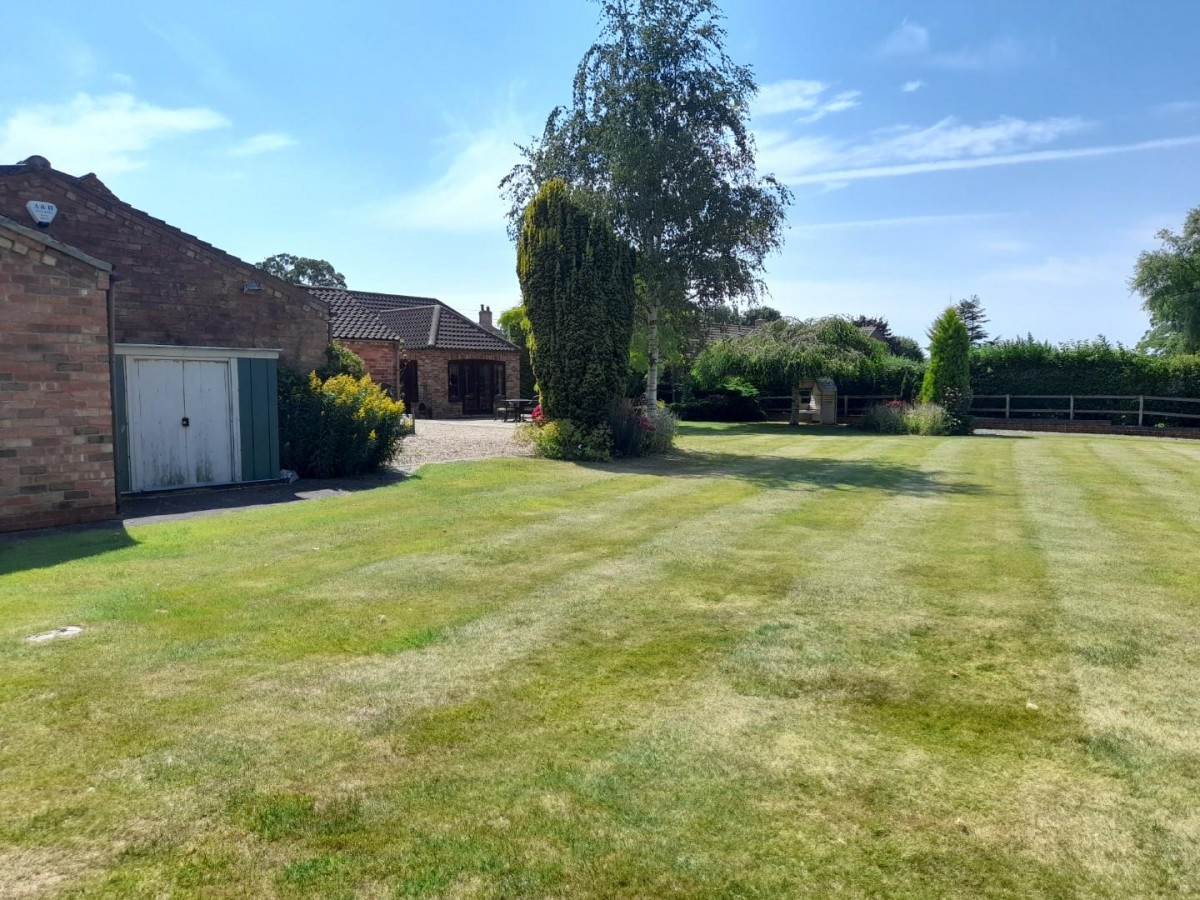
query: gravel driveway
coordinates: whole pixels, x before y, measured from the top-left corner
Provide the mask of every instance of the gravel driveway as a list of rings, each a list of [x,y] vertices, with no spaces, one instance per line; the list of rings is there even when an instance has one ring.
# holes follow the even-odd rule
[[[485,420],[429,420],[421,419],[416,421],[416,433],[403,439],[400,453],[393,463],[393,467],[405,471],[411,471],[426,463],[504,456],[529,456],[532,452],[529,446],[516,443],[513,437],[515,424]]]

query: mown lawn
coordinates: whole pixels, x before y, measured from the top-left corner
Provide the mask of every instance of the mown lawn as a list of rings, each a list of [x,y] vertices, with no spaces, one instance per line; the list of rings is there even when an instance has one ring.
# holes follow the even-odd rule
[[[884,437],[811,428],[691,426],[676,457],[647,464],[586,467],[525,459],[426,467],[410,482],[350,496],[179,523],[53,536],[0,547],[0,896],[903,897],[997,896],[1150,897],[1200,892],[1200,443],[1075,436]],[[22,638],[66,623],[86,626],[80,637],[33,646]]]

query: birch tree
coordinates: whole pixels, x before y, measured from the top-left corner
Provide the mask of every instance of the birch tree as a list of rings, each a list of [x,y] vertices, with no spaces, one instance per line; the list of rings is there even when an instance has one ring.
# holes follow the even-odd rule
[[[525,208],[542,183],[560,177],[637,250],[640,313],[648,337],[646,401],[656,403],[660,356],[660,329],[668,312],[759,298],[764,258],[780,247],[790,191],[773,177],[757,175],[754,146],[748,127],[749,104],[758,90],[750,67],[735,64],[726,53],[722,16],[714,0],[601,0],[601,34],[577,67],[570,105],[552,110],[540,138],[521,148],[523,159],[500,184],[511,204],[510,231],[515,240]]]

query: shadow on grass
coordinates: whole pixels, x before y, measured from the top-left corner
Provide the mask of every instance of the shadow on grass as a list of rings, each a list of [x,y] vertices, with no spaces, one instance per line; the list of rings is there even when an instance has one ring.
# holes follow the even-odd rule
[[[394,470],[387,470],[351,477],[324,479],[305,479],[289,484],[274,484],[187,491],[174,491],[122,498],[120,518],[127,524],[140,525],[205,516],[232,510],[262,507],[354,493],[386,486],[419,477]]]
[[[108,523],[103,525],[64,528],[52,531],[31,532],[19,535],[5,535],[0,545],[0,576],[33,569],[49,567],[76,560],[132,547],[138,543],[126,531],[123,525]]]
[[[780,490],[844,490],[873,489],[895,494],[926,496],[941,494],[982,495],[989,491],[979,484],[946,480],[941,473],[929,471],[905,464],[876,460],[853,460],[819,457],[794,458],[763,455],[754,456],[706,451],[678,450],[664,456],[619,461],[606,464],[586,464],[591,469],[676,478],[733,478],[747,481],[766,488]]]
[[[742,436],[761,435],[777,437],[790,435],[800,438],[844,438],[851,436],[901,437],[903,435],[884,435],[853,425],[826,426],[805,424],[792,426],[785,422],[721,423],[679,422],[676,433],[683,436]],[[1030,433],[1000,432],[975,432],[968,437],[1012,439],[1031,439]]]

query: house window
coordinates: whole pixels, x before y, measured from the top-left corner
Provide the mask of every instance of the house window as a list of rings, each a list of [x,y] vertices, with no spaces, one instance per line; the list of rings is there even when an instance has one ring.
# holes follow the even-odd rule
[[[461,364],[454,362],[450,362],[448,370],[448,400],[451,402],[457,402],[461,401],[462,369]]]

